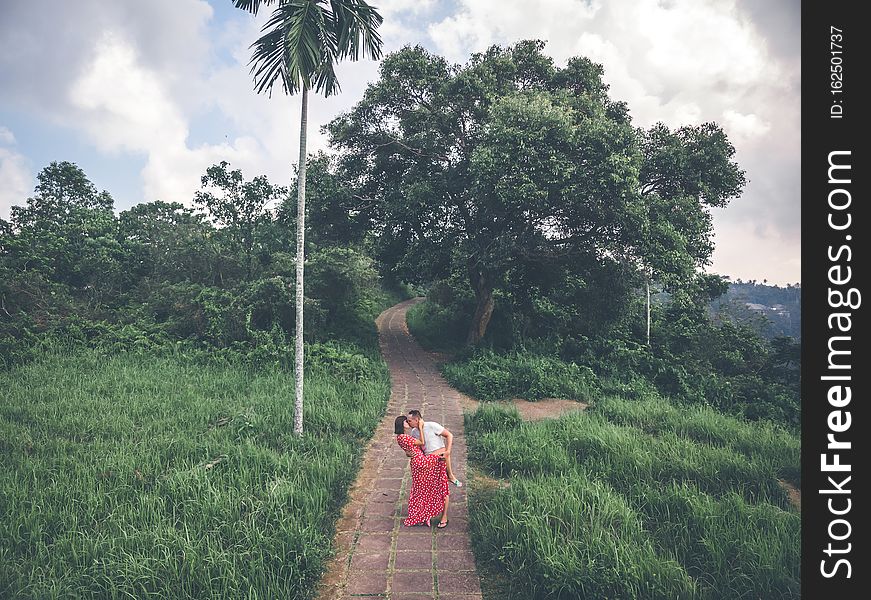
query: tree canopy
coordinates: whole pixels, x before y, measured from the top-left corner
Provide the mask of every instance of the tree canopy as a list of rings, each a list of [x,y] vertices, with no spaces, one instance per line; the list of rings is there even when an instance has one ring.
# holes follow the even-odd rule
[[[708,263],[713,247],[709,206],[723,206],[740,192],[745,177],[732,159],[734,150],[719,126],[711,123],[673,131],[660,123],[646,131],[633,127],[626,104],[610,99],[602,67],[585,58],[572,58],[561,68],[543,53],[543,41],[526,40],[507,48],[496,46],[473,56],[466,65],[453,65],[420,47],[407,47],[384,58],[379,80],[369,86],[358,105],[328,125],[331,142],[340,152],[342,173],[370,202],[382,262],[406,280],[434,279],[462,270],[476,296],[476,310],[468,331],[468,343],[477,343],[485,334],[494,305],[494,291],[508,287],[508,274],[523,265],[534,270],[557,264],[600,270],[615,264],[645,266],[671,286],[692,280],[695,269]]]

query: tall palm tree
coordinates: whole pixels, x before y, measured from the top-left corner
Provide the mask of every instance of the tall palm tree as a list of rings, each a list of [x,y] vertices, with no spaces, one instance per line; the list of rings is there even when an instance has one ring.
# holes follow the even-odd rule
[[[233,0],[236,7],[256,15],[262,5],[278,5],[262,30],[263,35],[252,44],[251,72],[254,77],[256,93],[271,92],[273,85],[280,79],[285,94],[301,93],[301,111],[297,211],[295,372],[295,400],[294,433],[300,435],[303,429],[303,321],[304,239],[308,91],[312,89],[329,96],[339,91],[340,87],[334,70],[335,62],[344,59],[357,60],[361,57],[380,58],[382,42],[377,30],[383,20],[373,7],[361,0]]]

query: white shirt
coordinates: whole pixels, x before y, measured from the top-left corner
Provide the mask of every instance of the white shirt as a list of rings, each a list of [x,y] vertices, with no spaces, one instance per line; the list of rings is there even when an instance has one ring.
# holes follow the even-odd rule
[[[423,449],[425,454],[430,454],[433,452],[446,447],[446,439],[440,435],[444,430],[443,426],[436,422],[430,421],[425,421],[424,426],[424,439],[425,445]],[[417,439],[421,439],[419,429],[413,428],[410,434]]]

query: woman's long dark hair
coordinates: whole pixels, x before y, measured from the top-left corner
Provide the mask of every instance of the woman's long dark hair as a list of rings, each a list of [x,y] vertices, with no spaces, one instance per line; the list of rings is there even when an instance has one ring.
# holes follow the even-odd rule
[[[395,434],[399,435],[404,433],[404,424],[407,418],[404,414],[395,419],[395,425],[394,430]]]

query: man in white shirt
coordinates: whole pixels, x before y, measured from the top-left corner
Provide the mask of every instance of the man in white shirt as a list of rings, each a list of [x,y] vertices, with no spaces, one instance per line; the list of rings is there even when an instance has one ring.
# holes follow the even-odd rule
[[[425,442],[424,451],[426,455],[434,454],[444,457],[448,479],[457,487],[461,487],[462,483],[453,475],[450,458],[453,439],[452,433],[437,422],[423,420],[419,410],[410,410],[407,415],[407,421],[412,427],[411,435],[417,439],[421,439]],[[421,438],[420,426],[422,422],[423,438]]]

